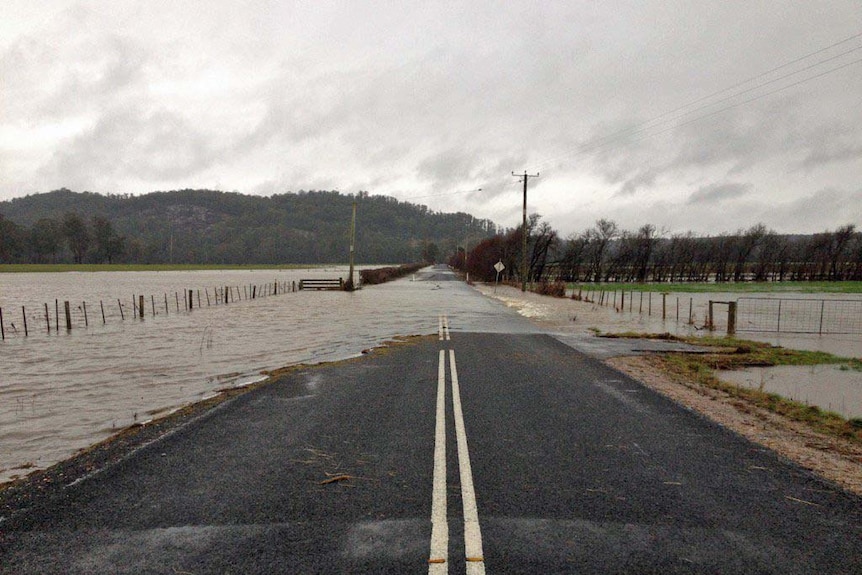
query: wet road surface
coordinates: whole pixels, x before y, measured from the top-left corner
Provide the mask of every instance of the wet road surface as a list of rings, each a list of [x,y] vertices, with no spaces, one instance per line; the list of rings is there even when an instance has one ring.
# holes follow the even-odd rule
[[[109,467],[65,489],[62,495],[0,522],[0,573],[862,573],[862,501],[682,408],[578,350],[525,324],[501,307],[464,321],[444,310],[428,310],[428,336],[362,358],[292,371],[273,383],[229,401]],[[467,286],[445,285],[457,297],[485,302]],[[453,279],[443,270],[422,278],[435,284]],[[490,323],[511,329],[474,330]]]

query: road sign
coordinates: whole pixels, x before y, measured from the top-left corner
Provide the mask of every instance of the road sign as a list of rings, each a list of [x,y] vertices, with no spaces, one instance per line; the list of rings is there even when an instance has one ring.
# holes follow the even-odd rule
[[[498,274],[504,270],[506,266],[501,262],[503,261],[498,261],[494,266],[494,268],[497,272]]]

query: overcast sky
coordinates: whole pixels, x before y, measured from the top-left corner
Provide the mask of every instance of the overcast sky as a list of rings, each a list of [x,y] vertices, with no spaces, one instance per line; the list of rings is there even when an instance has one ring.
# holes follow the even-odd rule
[[[590,227],[597,218],[609,218],[628,230],[650,222],[666,233],[734,231],[761,222],[780,232],[817,232],[851,222],[862,228],[862,4],[857,0],[510,1],[412,2],[217,0],[120,0],[100,1],[4,0],[0,22],[0,200],[64,187],[77,191],[138,194],[158,190],[205,188],[261,195],[313,189],[363,190],[424,204],[438,211],[466,211],[505,226],[519,225],[523,187],[511,172],[541,174],[529,182],[529,212],[538,212],[564,236]]]

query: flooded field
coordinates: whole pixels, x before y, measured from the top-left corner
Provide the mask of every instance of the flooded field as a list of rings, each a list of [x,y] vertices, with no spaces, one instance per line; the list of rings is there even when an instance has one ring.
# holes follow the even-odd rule
[[[298,292],[209,307],[179,313],[174,311],[151,318],[150,295],[155,295],[157,313],[160,294],[192,289],[208,289],[211,296],[215,287],[298,281],[305,277],[347,277],[346,268],[300,270],[30,274],[7,274],[0,276],[0,305],[5,309],[42,308],[42,325],[25,338],[20,332],[0,344],[0,482],[50,465],[132,423],[145,421],[213,394],[219,389],[258,380],[262,371],[299,363],[314,363],[348,358],[399,335],[436,333],[439,313],[458,313],[462,322],[493,329],[493,302],[478,306],[463,283],[399,281],[354,292]],[[48,334],[44,324],[44,303],[56,300],[87,301],[89,309],[98,309],[98,300],[131,302],[133,293],[146,295],[146,318],[120,320],[118,311],[102,325],[100,316],[88,326]],[[6,316],[7,327],[16,318]]]
[[[803,367],[791,366],[759,367],[736,371],[719,371],[718,376],[723,380],[733,384],[780,395],[787,398],[840,414],[846,418],[862,417],[862,374],[833,365],[817,365]]]

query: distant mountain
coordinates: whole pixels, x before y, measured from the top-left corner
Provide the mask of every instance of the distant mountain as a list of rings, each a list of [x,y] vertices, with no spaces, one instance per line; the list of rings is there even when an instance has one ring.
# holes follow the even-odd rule
[[[303,191],[264,197],[209,190],[185,190],[151,193],[139,196],[102,195],[64,189],[0,202],[0,263],[14,261],[72,261],[74,255],[69,243],[70,219],[84,223],[89,242],[82,252],[84,261],[105,261],[106,233],[116,241],[112,261],[140,263],[205,263],[228,264],[261,263],[334,263],[347,261],[353,197],[333,191]],[[360,192],[357,199],[356,251],[358,263],[401,263],[444,258],[467,238],[476,239],[493,235],[498,229],[492,221],[477,219],[467,213],[443,213],[430,211],[427,207]],[[58,235],[55,251],[38,245],[50,235]]]

